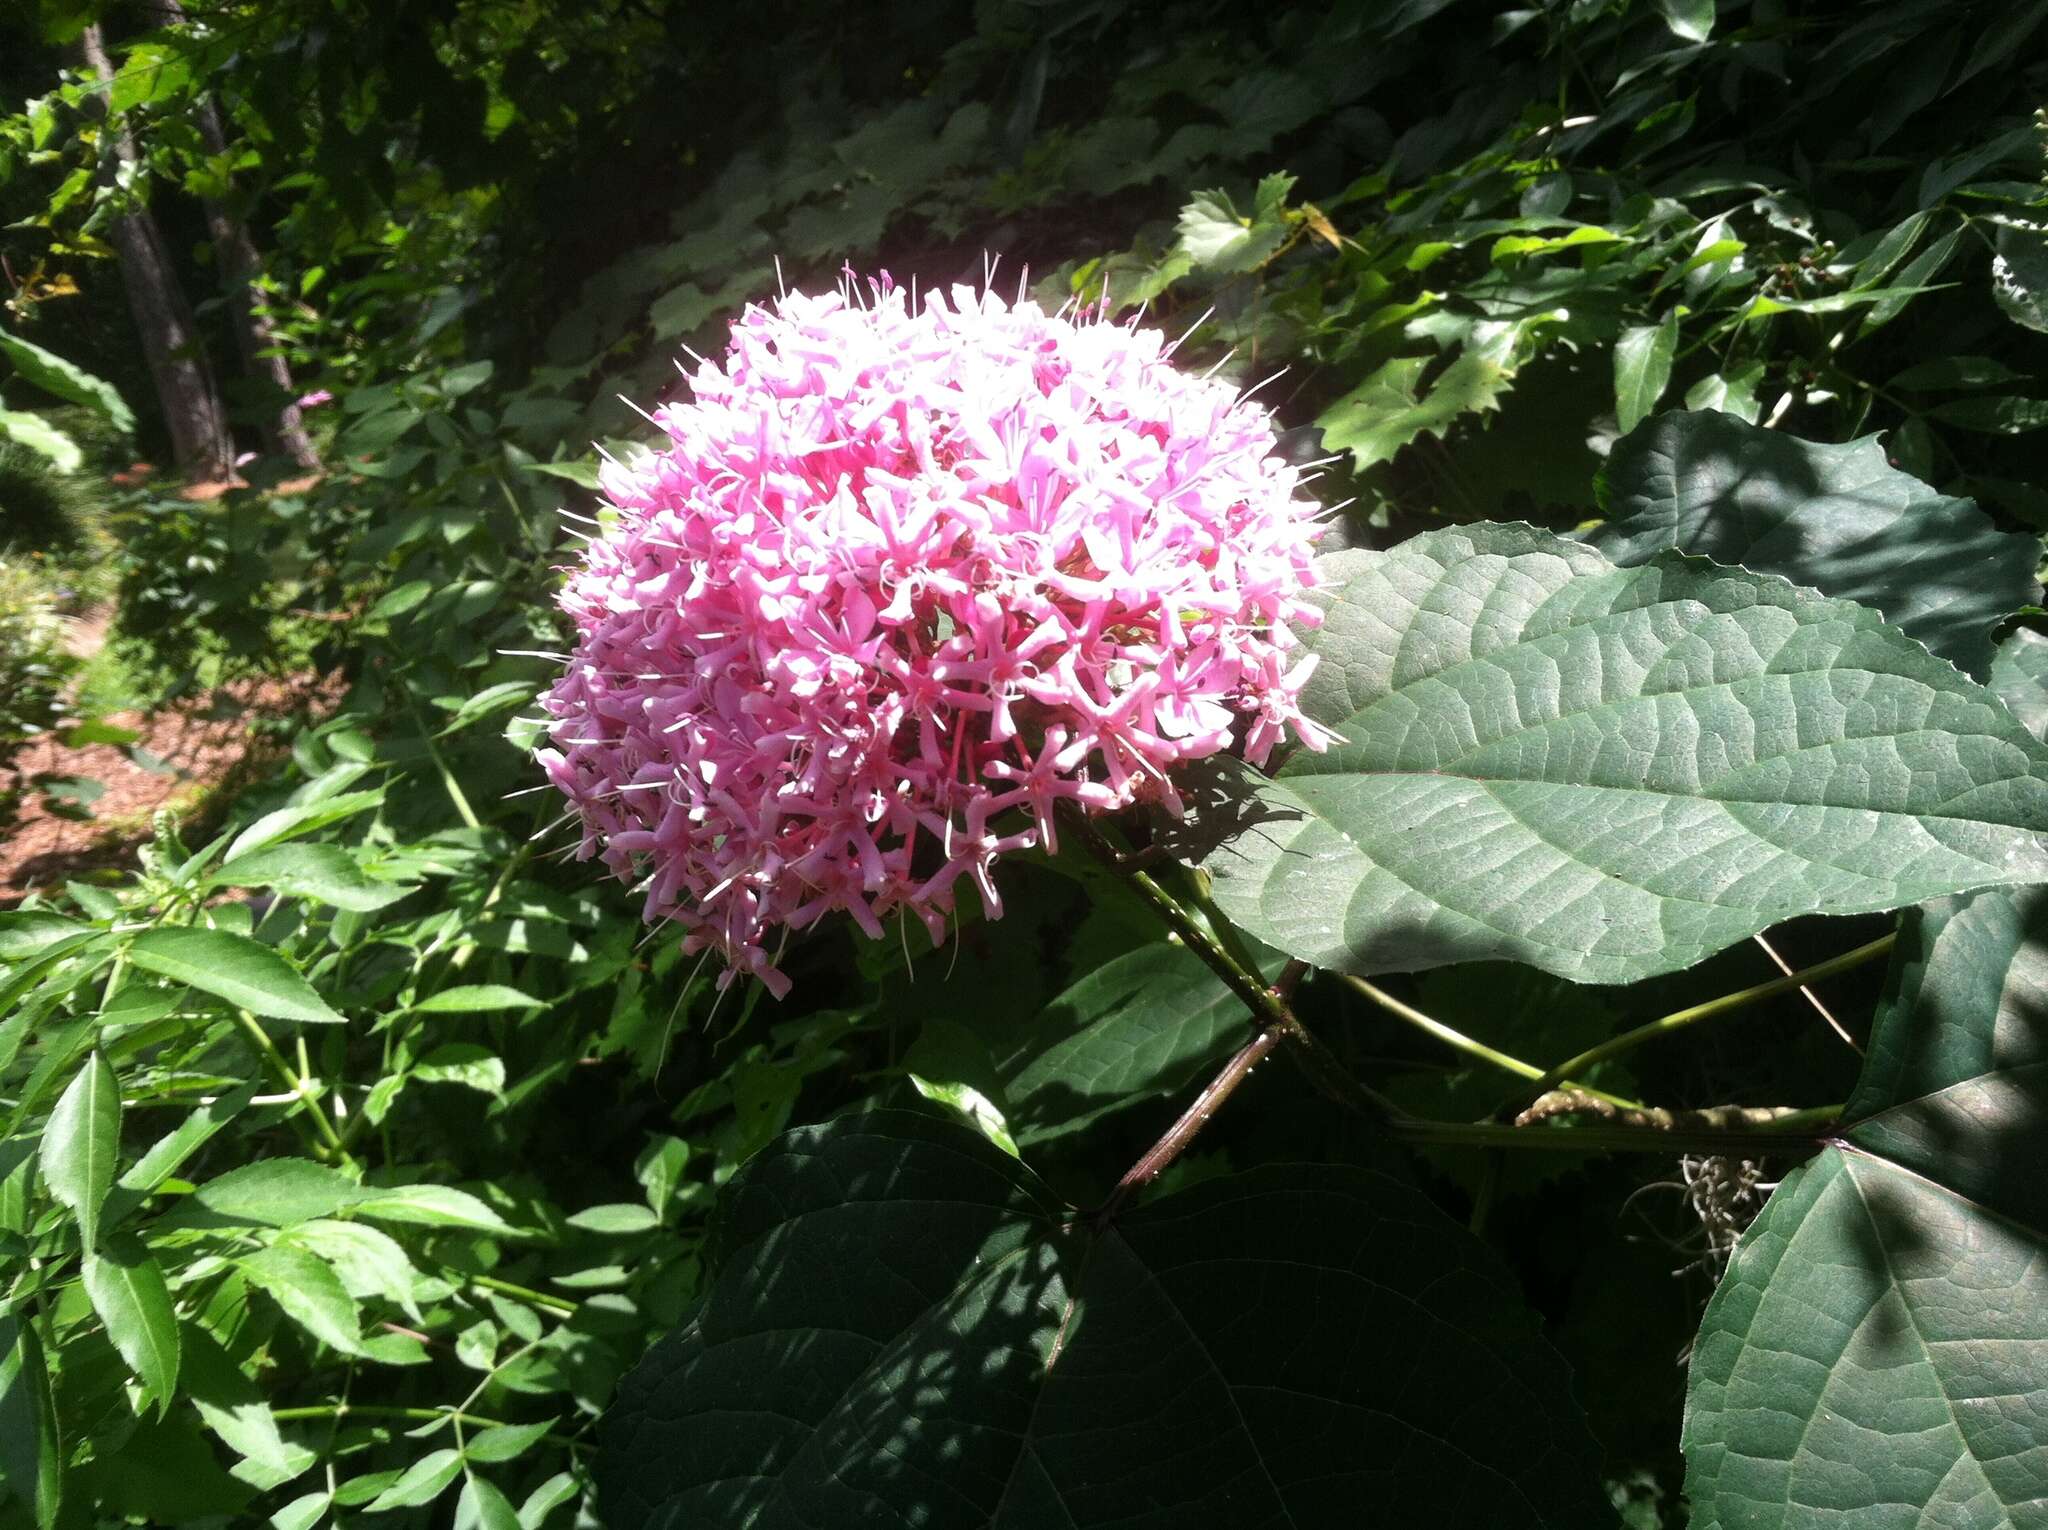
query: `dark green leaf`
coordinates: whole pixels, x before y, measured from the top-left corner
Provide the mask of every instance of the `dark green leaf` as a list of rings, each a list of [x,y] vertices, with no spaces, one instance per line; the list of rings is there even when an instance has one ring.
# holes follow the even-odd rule
[[[598,471],[597,465],[590,461],[570,461],[566,462],[528,463],[522,465],[522,471],[548,475],[564,480],[583,488],[594,491],[599,488]]]
[[[366,620],[386,620],[404,614],[418,606],[434,592],[433,582],[425,580],[412,580],[389,591],[374,604],[366,614]]]
[[[381,1297],[410,1312],[414,1311],[414,1291],[418,1275],[402,1247],[380,1229],[358,1222],[319,1219],[295,1224],[278,1239],[280,1245],[303,1248],[331,1266],[350,1295],[357,1298]]]
[[[1619,565],[1636,566],[1668,547],[1787,579],[1873,608],[1938,654],[1981,677],[1990,663],[1992,628],[2015,608],[2038,600],[2039,539],[2000,531],[1973,501],[1945,496],[1891,467],[1875,437],[1839,446],[1810,443],[1718,413],[1660,415],[1614,447],[1603,479],[1610,520],[1589,539]]]
[[[113,385],[87,372],[68,361],[20,337],[0,332],[0,354],[4,354],[23,378],[59,398],[94,410],[124,434],[133,433],[135,418]]]
[[[1400,448],[1424,434],[1440,435],[1462,414],[1496,409],[1498,396],[1512,378],[1512,369],[1498,358],[1468,350],[1458,356],[1419,400],[1417,390],[1430,359],[1406,356],[1389,361],[1348,394],[1333,403],[1316,421],[1328,450],[1350,452],[1359,471],[1392,458]]]
[[[288,1316],[316,1338],[347,1355],[361,1353],[360,1326],[357,1305],[331,1267],[310,1252],[293,1246],[275,1245],[238,1259],[238,1266],[253,1286],[267,1293]]]
[[[503,1493],[484,1477],[470,1475],[457,1502],[455,1514],[455,1530],[520,1530],[520,1518]],[[473,1447],[470,1454],[473,1459],[477,1459]]]
[[[156,928],[136,936],[129,950],[135,966],[187,985],[262,1016],[306,1023],[343,1023],[343,1017],[330,1008],[289,963],[274,950],[246,936],[227,931],[190,928]]]
[[[496,1212],[474,1195],[451,1187],[422,1184],[368,1188],[355,1208],[357,1214],[386,1221],[502,1233],[513,1231]]]
[[[536,693],[536,685],[528,681],[511,681],[492,686],[465,698],[437,736],[445,736],[459,731],[477,721],[525,705],[533,700]]]
[[[521,1505],[518,1519],[522,1530],[539,1530],[555,1508],[579,1496],[584,1489],[576,1476],[568,1472],[561,1472],[548,1479],[533,1491]]]
[[[268,1488],[288,1480],[313,1462],[312,1452],[284,1441],[261,1388],[244,1373],[211,1332],[190,1323],[182,1328],[183,1371],[186,1390],[206,1425],[245,1460],[238,1472]]]
[[[50,1530],[56,1521],[63,1491],[63,1463],[55,1404],[42,1347],[31,1322],[12,1312],[0,1312],[0,1504],[12,1499],[40,1530]]]
[[[312,832],[379,806],[384,799],[382,789],[334,795],[276,810],[266,814],[244,829],[227,849],[227,858],[231,860],[281,840]]]
[[[599,1234],[616,1235],[645,1232],[659,1225],[659,1218],[653,1210],[639,1203],[610,1203],[587,1208],[569,1217],[568,1224],[581,1230]]]
[[[54,914],[37,911],[0,911],[0,961],[19,962],[34,956],[66,937],[88,933],[86,926]]]
[[[2010,396],[1957,399],[1937,406],[1931,411],[1933,418],[1964,429],[1990,434],[2022,434],[2048,427],[2048,400]]]
[[[197,1105],[172,1131],[152,1146],[117,1182],[118,1188],[140,1196],[153,1190],[185,1164],[188,1158],[245,1107],[257,1091],[253,1083],[239,1086],[209,1103]]]
[[[623,1388],[609,1418],[600,1467],[601,1518],[613,1530],[649,1525],[949,1527],[1240,1525],[1357,1526],[1365,1503],[1373,1524],[1595,1527],[1614,1523],[1565,1373],[1492,1255],[1416,1193],[1370,1171],[1341,1167],[1270,1168],[1198,1185],[1097,1229],[971,1129],[888,1111],[790,1133],[747,1164],[720,1205],[718,1277],[695,1324],[657,1346]]]
[[[1228,195],[1220,190],[1200,192],[1181,211],[1179,222],[1180,247],[1198,267],[1222,274],[1238,274],[1252,271],[1272,257],[1287,240],[1288,230],[1283,221],[1246,219],[1238,214]]]
[[[1187,1085],[1203,1064],[1225,1054],[1250,1036],[1245,1007],[1199,959],[1182,947],[1159,941],[1114,958],[1079,979],[1026,1024],[977,1025],[934,1015],[907,1064],[918,1071],[958,1076],[990,1094],[1020,1146],[1028,1147],[1076,1132],[1110,1113]],[[964,1066],[948,1067],[948,1060],[978,1048],[982,1056]]]
[[[367,877],[348,850],[333,844],[279,844],[230,859],[206,879],[206,886],[275,887],[279,892],[344,909],[366,912],[389,906],[413,890],[412,886],[375,881]]]
[[[222,1470],[194,1412],[178,1409],[162,1418],[146,1418],[123,1432],[120,1450],[100,1454],[75,1469],[81,1497],[95,1501],[109,1523],[175,1526],[200,1522],[248,1524],[240,1515],[253,1496],[253,1488]]]
[[[1914,391],[1935,391],[1976,389],[2029,380],[2024,376],[1990,357],[1963,355],[1938,357],[1911,367],[1893,377],[1887,386]]]
[[[200,1185],[191,1202],[215,1219],[241,1224],[282,1227],[327,1216],[363,1201],[368,1193],[337,1171],[303,1158],[279,1158],[242,1165]]]
[[[469,1013],[540,1007],[541,1001],[508,986],[496,984],[456,985],[430,993],[411,1007],[419,1013]]]
[[[527,1425],[509,1425],[485,1429],[470,1437],[465,1453],[472,1461],[496,1463],[515,1459],[541,1440],[552,1428],[553,1420]]]
[[[368,1507],[368,1512],[375,1513],[395,1508],[416,1506],[433,1502],[462,1471],[462,1459],[459,1452],[451,1448],[440,1448],[412,1463],[395,1483],[381,1493]]]
[[[419,1081],[455,1083],[490,1094],[502,1093],[506,1077],[504,1061],[489,1049],[475,1043],[448,1043],[431,1049],[412,1069],[412,1076]]]

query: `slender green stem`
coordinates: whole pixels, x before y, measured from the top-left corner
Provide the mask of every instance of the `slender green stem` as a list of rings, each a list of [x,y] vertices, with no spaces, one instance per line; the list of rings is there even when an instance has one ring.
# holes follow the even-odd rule
[[[286,1090],[302,1101],[317,1133],[318,1140],[310,1143],[317,1157],[348,1156],[345,1145],[318,1099],[308,1090],[305,1079],[294,1070],[249,1010],[237,1010],[237,1021]]]
[[[1841,1118],[1845,1107],[1843,1103],[1826,1105],[1786,1111],[1760,1128],[1767,1133],[1800,1133],[1819,1132],[1831,1127]]]
[[[1394,1114],[1392,1103],[1363,1084],[1299,1021],[1280,989],[1266,985],[1258,973],[1237,961],[1185,907],[1145,872],[1119,864],[1120,854],[1087,819],[1069,819],[1080,840],[1107,866],[1122,875],[1169,929],[1246,1003],[1261,1028],[1278,1030],[1318,1091],[1341,1104],[1372,1117]]]
[[[1441,1122],[1402,1118],[1388,1124],[1389,1136],[1419,1147],[1499,1148],[1589,1154],[1636,1152],[1673,1156],[1685,1152],[1736,1157],[1808,1156],[1822,1145],[1813,1128],[1822,1122],[1807,1117],[1833,1118],[1832,1107],[1825,1112],[1806,1112],[1785,1116],[1751,1129],[1702,1130],[1613,1125],[1515,1126],[1496,1123]]]
[[[463,1275],[463,1279],[470,1285],[518,1298],[531,1304],[546,1307],[564,1316],[576,1314],[580,1304],[567,1299],[541,1292],[492,1277],[480,1275]]]
[[[1649,1041],[1853,969],[1886,956],[1896,941],[1896,934],[1891,934],[1808,968],[1674,1012],[1598,1044],[1548,1070],[1532,1083],[1525,1099],[1516,1102],[1515,1108],[1608,1060],[1624,1054]]]
[[[480,830],[482,825],[436,743],[433,734],[415,707],[412,715],[420,728],[423,745],[440,778],[447,795],[465,825],[472,830]]]
[[[1747,1125],[1566,1125],[1439,1122],[1410,1118],[1361,1082],[1296,1018],[1286,997],[1232,957],[1181,903],[1144,872],[1117,865],[1117,851],[1086,821],[1078,821],[1079,836],[1098,857],[1121,874],[1167,926],[1246,1003],[1258,1025],[1258,1034],[1232,1058],[1170,1130],[1127,1174],[1103,1212],[1111,1215],[1127,1196],[1184,1152],[1219,1106],[1278,1041],[1286,1041],[1319,1091],[1377,1121],[1391,1138],[1420,1147],[1466,1147],[1583,1153],[1642,1152],[1664,1155],[1691,1152],[1747,1156],[1804,1156],[1818,1149],[1820,1131],[1836,1119],[1840,1107],[1806,1109]],[[1532,1098],[1653,1036],[1817,981],[1876,959],[1890,949],[1895,937],[1890,936],[1784,978],[1681,1011],[1584,1053],[1532,1081]],[[1530,1064],[1508,1069],[1527,1078]],[[1430,1018],[1411,1009],[1403,1018]],[[1642,1108],[1608,1099],[1620,1109]]]
[[[396,1406],[341,1403],[337,1404],[274,1409],[271,1416],[279,1422],[288,1422],[332,1418],[338,1420],[349,1417],[420,1422],[446,1421],[475,1428],[507,1427],[505,1421],[450,1410]],[[589,1448],[587,1444],[567,1436],[550,1432],[541,1437],[544,1441],[561,1447],[579,1451]]]
[[[1337,977],[1382,1009],[1451,1047],[1502,1070],[1528,1080],[1541,1080],[1545,1070],[1469,1037],[1362,978],[1350,974],[1336,973]],[[1579,1091],[1622,1109],[1642,1109],[1641,1103],[1580,1084],[1574,1084]]]
[[[1291,1018],[1291,1011],[1265,985],[1257,974],[1239,965],[1229,953],[1183,909],[1177,900],[1144,871],[1127,872],[1127,881],[1186,945],[1240,997],[1264,1024],[1279,1025]]]

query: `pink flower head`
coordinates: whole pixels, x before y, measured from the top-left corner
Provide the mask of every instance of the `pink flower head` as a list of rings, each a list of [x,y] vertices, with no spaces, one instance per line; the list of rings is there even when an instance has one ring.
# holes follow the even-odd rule
[[[334,396],[329,389],[317,389],[300,396],[295,402],[295,406],[303,411],[323,406],[332,402]]]
[[[655,410],[668,445],[635,466],[608,465],[600,479],[615,509],[561,597],[580,634],[567,670],[545,700],[553,743],[537,756],[582,822],[582,849],[645,890],[645,917],[682,923],[686,951],[708,948],[785,993],[769,944],[842,909],[871,937],[906,910],[942,941],[960,880],[972,883],[989,918],[1002,912],[990,869],[1004,852],[1054,843],[1056,809],[1105,812],[1146,800],[1179,812],[1172,767],[1234,746],[1261,764],[1288,729],[1316,750],[1328,739],[1297,705],[1309,668],[1285,624],[1311,624],[1313,504],[1295,497],[1298,471],[1279,457],[1269,415],[1224,384],[1177,372],[1156,331],[1071,319],[960,286],[915,308],[883,277],[862,306],[853,287],[746,309],[722,364],[699,364],[690,401]]]

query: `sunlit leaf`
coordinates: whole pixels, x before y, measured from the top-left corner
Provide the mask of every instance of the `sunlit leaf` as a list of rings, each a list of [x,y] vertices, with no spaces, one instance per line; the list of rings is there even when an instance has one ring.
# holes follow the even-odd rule
[[[86,1254],[82,1269],[83,1283],[94,1309],[123,1360],[157,1399],[160,1413],[169,1409],[179,1372],[180,1348],[178,1325],[167,1285],[160,1266],[146,1250],[131,1240],[115,1238],[100,1252]]]
[[[2048,878],[2048,753],[1992,695],[1866,609],[1759,575],[1665,552],[1645,566],[1618,570],[1598,551],[1522,527],[1493,525],[1429,532],[1389,551],[1341,553],[1326,559],[1325,622],[1308,640],[1321,661],[1303,694],[1306,710],[1341,736],[1327,752],[1298,751],[1271,781],[1257,784],[1206,861],[1220,906],[1244,929],[1300,960],[1363,974],[1505,957],[1582,981],[1625,981],[1677,969],[1795,914],[1881,910],[1964,889]]]
[[[84,1245],[90,1251],[96,1242],[101,1208],[114,1182],[121,1107],[117,1080],[103,1053],[95,1049],[59,1098],[43,1130],[40,1152],[43,1178],[52,1195],[75,1215]]]
[[[280,954],[247,936],[217,929],[158,927],[136,936],[128,952],[135,965],[266,1017],[306,1023],[342,1023],[345,1018],[333,1010]]]
[[[113,385],[55,354],[23,338],[0,332],[0,353],[10,361],[18,375],[56,397],[89,408],[125,434],[134,432],[134,415]]]

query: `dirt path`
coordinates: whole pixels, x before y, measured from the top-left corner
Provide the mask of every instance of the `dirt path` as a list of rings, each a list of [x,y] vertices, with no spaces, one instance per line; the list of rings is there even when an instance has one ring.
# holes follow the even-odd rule
[[[120,713],[105,720],[141,735],[132,745],[92,744],[68,748],[53,738],[39,741],[17,759],[24,775],[44,773],[99,782],[105,790],[91,803],[92,819],[80,821],[47,812],[38,798],[26,802],[15,826],[0,833],[0,908],[20,901],[28,892],[61,886],[65,880],[99,867],[134,865],[135,846],[150,837],[152,816],[163,807],[202,808],[208,792],[248,762],[281,745],[269,745],[255,724],[332,704],[338,687],[307,676],[290,680],[239,681],[213,693],[149,713]],[[137,762],[133,755],[162,762],[154,767]]]

